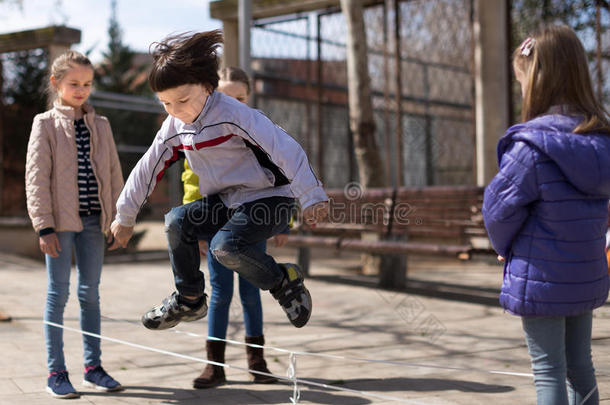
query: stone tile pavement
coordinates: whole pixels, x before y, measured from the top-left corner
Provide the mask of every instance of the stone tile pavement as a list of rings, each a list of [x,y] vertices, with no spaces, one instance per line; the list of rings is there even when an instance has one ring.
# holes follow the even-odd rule
[[[406,292],[381,291],[375,288],[375,279],[355,274],[358,257],[315,252],[311,278],[306,282],[313,298],[314,312],[309,324],[302,329],[292,328],[279,307],[268,293],[262,293],[267,344],[278,348],[345,357],[337,358],[296,355],[297,378],[335,387],[395,398],[401,401],[380,398],[356,392],[345,392],[300,384],[300,403],[305,404],[497,404],[535,404],[535,394],[531,378],[516,375],[490,374],[490,370],[528,374],[530,370],[519,319],[504,313],[498,306],[432,297]],[[190,383],[205,365],[199,361],[150,351],[111,341],[102,343],[104,367],[127,388],[122,393],[104,394],[82,387],[82,347],[80,333],[64,331],[65,353],[72,382],[83,395],[72,404],[288,404],[293,392],[291,384],[253,385],[245,371],[232,368],[226,369],[229,385],[209,390],[193,390]],[[44,263],[0,253],[0,309],[11,314],[14,320],[0,325],[0,405],[59,403],[45,392],[46,372],[42,321],[46,284]],[[102,335],[147,347],[203,359],[207,320],[180,324],[172,331],[149,331],[139,324],[139,315],[173,290],[172,276],[167,260],[145,261],[132,259],[109,258],[101,277]],[[497,263],[482,261],[459,263],[448,261],[411,260],[409,273],[414,285],[434,283],[440,286],[438,295],[457,286],[479,287],[479,294],[491,295],[498,286],[501,270]],[[603,403],[610,403],[610,305],[595,312],[593,353]],[[228,337],[241,342],[244,334],[239,299],[232,302]],[[285,376],[290,362],[288,353],[266,350],[266,357],[272,372]],[[65,326],[78,328],[78,305],[75,292],[76,277],[73,273],[70,298],[65,315]],[[246,368],[243,345],[227,345],[228,365]],[[280,260],[294,261],[294,252],[288,249],[274,251]],[[378,362],[353,360],[365,358]]]

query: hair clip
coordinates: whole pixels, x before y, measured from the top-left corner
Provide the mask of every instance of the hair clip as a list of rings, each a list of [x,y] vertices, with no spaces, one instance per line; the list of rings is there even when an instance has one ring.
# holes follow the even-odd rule
[[[533,38],[531,37],[527,37],[523,42],[520,47],[520,54],[524,56],[529,56],[536,42],[537,41]]]

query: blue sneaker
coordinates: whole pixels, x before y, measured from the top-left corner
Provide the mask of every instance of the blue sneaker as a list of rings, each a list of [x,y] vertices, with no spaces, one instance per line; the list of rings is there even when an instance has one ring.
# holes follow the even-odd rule
[[[67,371],[63,371],[59,372],[51,372],[48,379],[46,390],[51,395],[56,398],[68,399],[69,398],[79,398],[80,396],[76,391],[72,385],[69,380]]]
[[[110,392],[119,391],[123,389],[120,383],[112,378],[100,365],[95,367],[87,370],[84,375],[83,386],[94,388],[98,390],[106,392]]]

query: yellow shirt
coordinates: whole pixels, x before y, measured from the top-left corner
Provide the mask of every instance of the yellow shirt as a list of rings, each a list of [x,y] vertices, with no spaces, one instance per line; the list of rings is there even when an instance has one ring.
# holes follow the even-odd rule
[[[185,158],[184,163],[184,170],[181,176],[181,178],[184,187],[183,204],[187,204],[202,198],[202,196],[199,191],[198,182],[199,178],[192,170],[189,166],[187,161]],[[293,226],[293,217],[291,217],[288,226],[291,230]],[[289,233],[285,231],[281,233]]]
[[[199,179],[189,166],[187,161],[185,158],[184,163],[184,170],[181,177],[184,186],[183,205],[197,200],[203,198],[199,191],[198,183]]]

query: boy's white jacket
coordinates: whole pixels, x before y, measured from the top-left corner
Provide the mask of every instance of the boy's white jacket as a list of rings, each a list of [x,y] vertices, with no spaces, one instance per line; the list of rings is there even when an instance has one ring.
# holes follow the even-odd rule
[[[178,158],[178,151],[183,150],[190,167],[199,177],[199,188],[202,195],[218,194],[225,205],[229,207],[263,198],[274,196],[297,197],[303,210],[314,203],[328,200],[321,183],[316,177],[301,146],[289,135],[261,112],[219,92],[213,92],[208,98],[200,115],[192,124],[186,124],[171,116],[167,117],[148,150],[133,169],[117,201],[117,221],[124,226],[135,226],[137,213],[162,177],[166,168]]]

